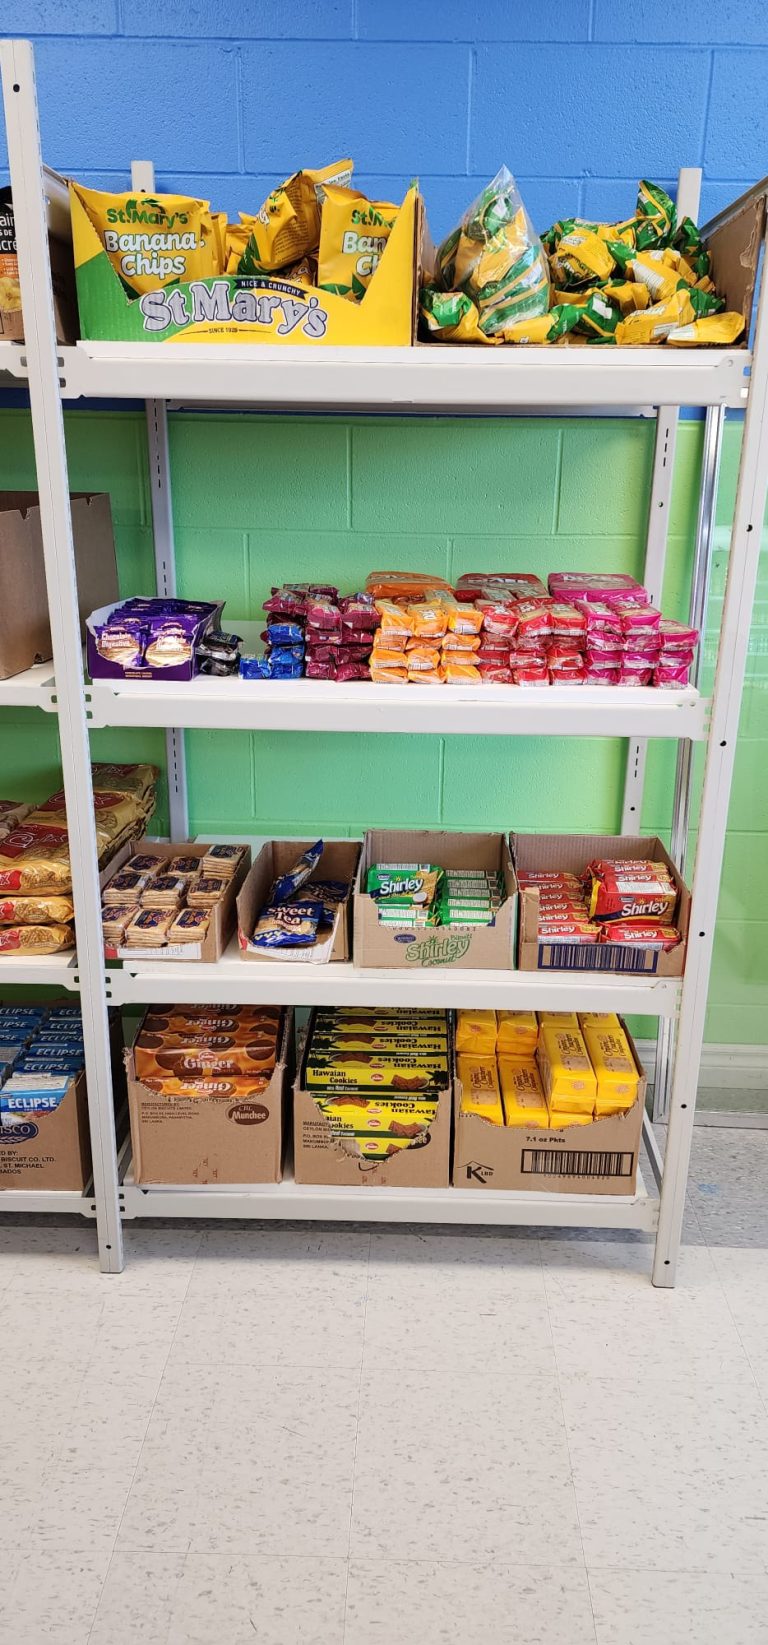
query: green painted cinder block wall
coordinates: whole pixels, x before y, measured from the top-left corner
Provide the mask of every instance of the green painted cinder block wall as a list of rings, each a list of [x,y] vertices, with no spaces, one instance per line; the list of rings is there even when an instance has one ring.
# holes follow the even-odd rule
[[[171,417],[171,441],[179,591],[188,596],[226,598],[225,624],[258,615],[269,586],[280,579],[322,578],[355,589],[373,567],[426,567],[450,579],[467,570],[517,567],[540,573],[577,566],[642,572],[654,425],[642,420],[482,420],[335,419],[206,414]],[[620,741],[316,736],[196,732],[187,736],[191,828],[198,831],[356,834],[367,826],[429,825],[608,832],[620,826],[625,747]],[[759,1044],[768,1040],[768,668],[765,651],[768,557],[761,570],[736,766],[707,1025],[710,1042]],[[123,594],[153,591],[153,559],[144,421],[139,412],[78,412],[66,417],[72,487],[111,493]],[[664,605],[669,614],[686,615],[702,426],[692,422],[680,426]],[[4,710],[0,730],[4,790],[41,798],[56,782],[58,754],[54,724]],[[711,683],[741,429],[726,427],[713,581],[705,643],[705,684]],[[29,419],[22,411],[0,411],[0,488],[35,487]],[[675,750],[659,743],[650,752],[642,830],[667,834]],[[94,755],[164,758],[163,733],[98,731],[92,734]],[[167,822],[166,796],[161,792],[159,824]]]

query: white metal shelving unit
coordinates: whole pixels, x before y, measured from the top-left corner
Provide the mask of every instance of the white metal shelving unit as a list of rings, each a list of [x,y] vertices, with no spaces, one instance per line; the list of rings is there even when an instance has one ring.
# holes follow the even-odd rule
[[[22,352],[0,351],[0,365],[29,386],[49,584],[58,601],[53,653],[67,803],[78,834],[73,869],[94,1151],[94,1193],[102,1266],[121,1267],[121,1217],[152,1216],[354,1219],[641,1228],[656,1232],[654,1283],[673,1285],[685,1194],[723,848],[768,473],[768,301],[761,295],[753,348],[713,349],[335,349],[87,343],[60,349],[54,339],[43,204],[46,181],[39,148],[32,50],[24,42],[3,42],[0,50],[27,339]],[[649,585],[658,596],[664,569],[677,407],[707,407],[708,438],[727,408],[747,409],[717,671],[711,704],[693,688],[671,693],[571,689],[402,691],[388,687],[198,680],[188,686],[84,683],[77,620],[61,401],[85,396],[146,401],[158,586],[170,593],[174,585],[173,529],[165,411],[168,400],[186,405],[226,403],[263,409],[483,415],[656,407],[657,432],[646,563]],[[103,962],[86,726],[161,726],[167,728],[172,828],[187,831],[182,727],[497,735],[618,735],[630,741],[623,826],[635,832],[640,808],[645,741],[653,737],[708,741],[687,964],[682,981],[594,974],[454,971],[419,974],[244,961],[233,946],[217,966],[132,961],[115,970]],[[641,1182],[633,1199],[500,1192],[304,1189],[292,1182],[246,1189],[138,1188],[131,1179],[129,1145],[116,1154],[109,1069],[106,1002],[136,1005],[172,998],[182,1001],[349,1002],[614,1009],[656,1016],[677,1029],[665,1161],[647,1124],[646,1141],[660,1196],[650,1198]],[[134,167],[133,187],[153,187],[151,166]],[[703,551],[692,602],[700,601],[707,556]],[[699,536],[704,547],[711,522],[702,511]],[[691,174],[680,174],[691,212]],[[681,787],[675,819],[678,833],[685,797]]]

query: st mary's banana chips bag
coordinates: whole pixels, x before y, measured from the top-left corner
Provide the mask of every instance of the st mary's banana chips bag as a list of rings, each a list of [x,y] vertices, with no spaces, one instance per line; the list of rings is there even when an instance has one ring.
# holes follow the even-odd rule
[[[248,231],[246,242],[233,269],[228,265],[228,271],[251,275],[274,272],[314,251],[320,240],[321,207],[325,188],[331,185],[341,188],[349,187],[354,163],[349,159],[343,159],[321,169],[305,169],[295,173],[271,192],[255,217],[240,213],[242,229]],[[238,249],[238,235],[234,225],[229,225],[231,255]],[[230,263],[236,260],[230,255]]]
[[[346,187],[327,185],[323,190],[318,267],[318,283],[321,288],[352,301],[359,301],[364,295],[380,260],[401,208],[393,203],[368,200],[365,195]]]
[[[80,200],[129,296],[136,296],[181,282],[211,277],[220,272],[220,259],[210,207],[207,201],[176,195],[103,192],[72,183],[70,187]]]

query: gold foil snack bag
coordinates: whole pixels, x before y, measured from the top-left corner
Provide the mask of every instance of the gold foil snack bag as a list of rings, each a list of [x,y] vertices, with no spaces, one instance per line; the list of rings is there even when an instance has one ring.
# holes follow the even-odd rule
[[[208,202],[184,196],[130,192],[118,194],[89,189],[74,183],[70,187],[80,200],[103,245],[112,266],[130,295],[139,295],[181,282],[216,276],[220,269],[217,238]]]
[[[318,283],[321,288],[352,301],[359,301],[364,295],[382,255],[399,213],[399,206],[388,202],[370,201],[364,195],[345,187],[327,185],[323,190],[318,267]]]

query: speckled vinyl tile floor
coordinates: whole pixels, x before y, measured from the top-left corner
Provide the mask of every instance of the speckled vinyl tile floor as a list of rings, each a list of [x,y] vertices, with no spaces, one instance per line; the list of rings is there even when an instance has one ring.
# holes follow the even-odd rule
[[[701,1129],[695,1137],[684,1249],[675,1291],[655,1291],[650,1284],[651,1246],[644,1238],[395,1228],[128,1226],[126,1272],[100,1276],[90,1226],[0,1221],[0,1350],[6,1403],[0,1443],[0,1512],[5,1550],[0,1602],[1,1645],[768,1645],[768,1132]]]

